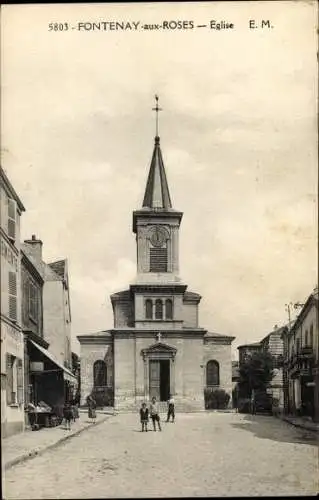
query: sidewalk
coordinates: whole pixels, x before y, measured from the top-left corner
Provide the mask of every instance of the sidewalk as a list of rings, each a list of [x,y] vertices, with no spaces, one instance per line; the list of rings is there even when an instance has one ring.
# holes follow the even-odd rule
[[[97,412],[96,424],[92,423],[88,420],[87,413],[80,412],[80,417],[75,422],[71,424],[71,430],[66,430],[64,424],[56,427],[48,428],[43,428],[38,431],[25,430],[25,431],[3,439],[1,444],[2,456],[2,465],[5,470],[17,464],[40,454],[47,450],[55,447],[61,443],[80,433],[91,426],[98,425],[108,419],[112,413]]]
[[[316,423],[309,419],[301,417],[297,417],[286,415],[282,415],[280,418],[285,421],[295,426],[295,427],[299,427],[308,430],[319,432],[319,423]]]

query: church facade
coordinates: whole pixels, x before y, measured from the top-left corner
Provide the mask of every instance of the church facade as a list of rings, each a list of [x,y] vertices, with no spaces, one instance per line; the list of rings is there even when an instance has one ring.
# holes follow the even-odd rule
[[[133,410],[144,401],[148,401],[154,396],[160,401],[167,401],[170,395],[174,395],[176,410],[181,411],[204,411],[204,390],[224,389],[231,397],[232,383],[231,344],[235,337],[210,332],[199,326],[199,307],[201,296],[197,293],[190,291],[179,275],[179,231],[183,213],[173,209],[160,146],[160,138],[156,135],[142,208],[133,212],[133,231],[136,235],[137,257],[137,272],[135,281],[125,290],[111,295],[114,319],[114,328],[93,334],[77,336],[81,346],[81,404],[85,404],[88,395],[93,394],[99,405],[110,405],[119,410]]]

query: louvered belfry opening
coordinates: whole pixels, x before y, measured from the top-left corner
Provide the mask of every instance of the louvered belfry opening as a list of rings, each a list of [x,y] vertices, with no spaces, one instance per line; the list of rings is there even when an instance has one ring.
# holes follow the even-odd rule
[[[154,247],[156,248],[150,248],[150,272],[167,272],[167,249],[166,247],[158,248]]]

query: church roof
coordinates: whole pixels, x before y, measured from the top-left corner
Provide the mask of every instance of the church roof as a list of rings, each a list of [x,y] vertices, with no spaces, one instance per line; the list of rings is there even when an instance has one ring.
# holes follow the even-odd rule
[[[64,278],[65,275],[66,259],[62,260],[47,264],[55,271],[55,273],[58,275],[62,278]]]
[[[155,143],[150,168],[145,191],[143,203],[143,208],[168,210],[172,209],[172,205],[167,180],[160,145],[160,140],[159,136],[155,136]]]
[[[222,340],[223,339],[235,339],[235,337],[228,335],[222,334],[215,332],[210,332],[208,331],[204,336],[204,338],[214,338]]]

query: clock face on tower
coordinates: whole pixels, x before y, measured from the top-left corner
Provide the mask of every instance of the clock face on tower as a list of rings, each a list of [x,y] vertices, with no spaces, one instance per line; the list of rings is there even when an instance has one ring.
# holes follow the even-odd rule
[[[150,240],[153,246],[158,247],[162,247],[165,241],[165,234],[162,228],[160,227],[155,227],[152,232],[150,238]]]

